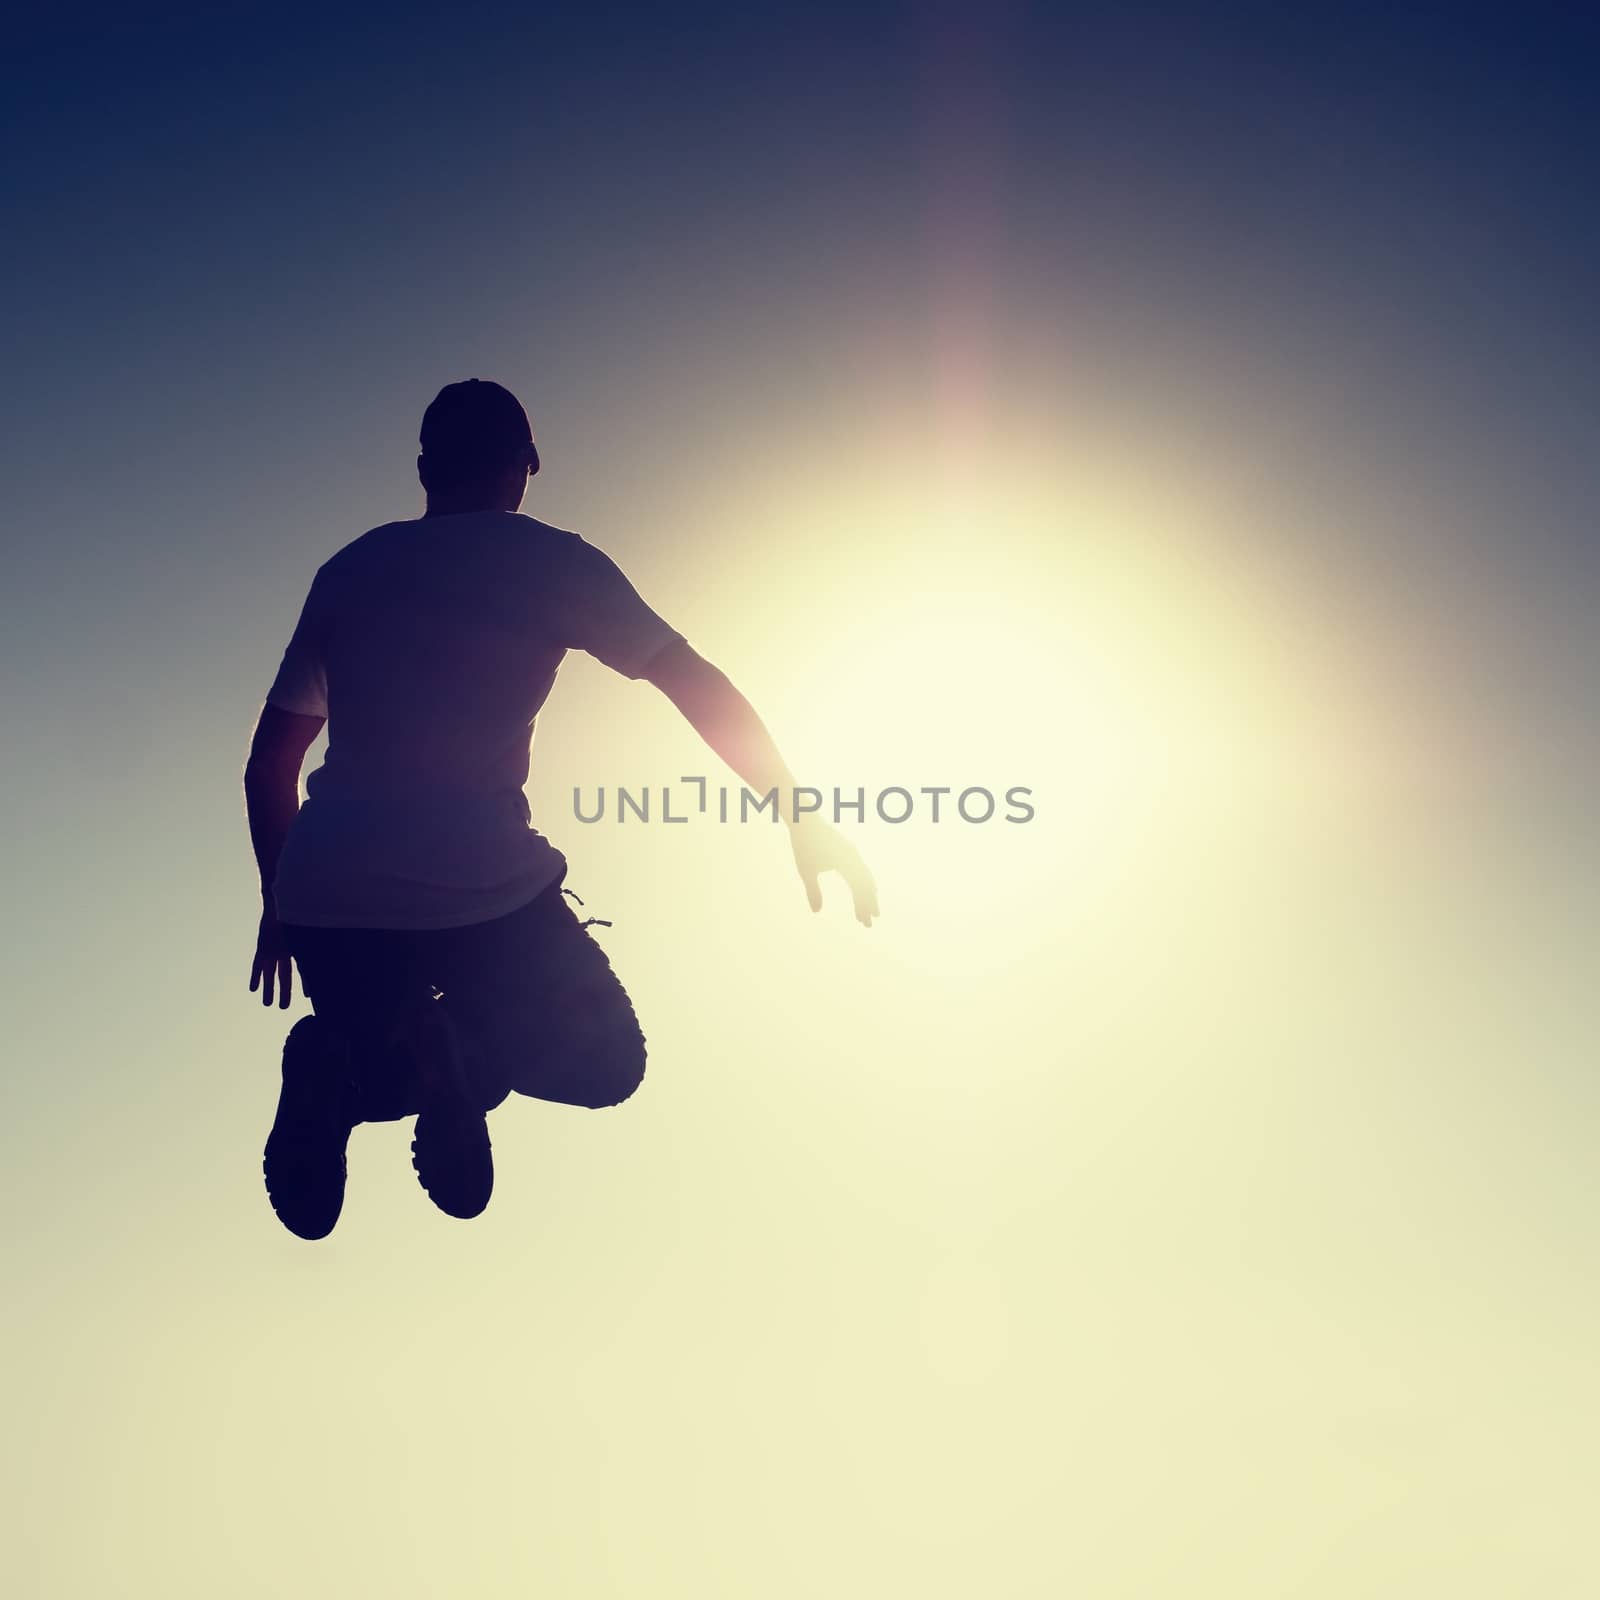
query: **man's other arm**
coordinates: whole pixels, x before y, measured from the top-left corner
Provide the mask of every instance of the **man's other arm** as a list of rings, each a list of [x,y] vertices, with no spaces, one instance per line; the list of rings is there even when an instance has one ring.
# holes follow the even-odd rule
[[[850,886],[856,919],[869,928],[879,909],[875,884],[854,846],[836,829],[809,814],[797,821],[793,798],[796,782],[771,736],[750,702],[722,671],[680,638],[661,649],[640,674],[663,692],[708,745],[759,796],[777,790],[779,813],[787,825],[796,865],[814,912],[823,905],[818,875],[831,869],[840,872]]]
[[[260,985],[263,1005],[271,1006],[277,989],[280,1008],[288,1008],[292,991],[292,962],[283,939],[272,892],[279,856],[299,808],[299,779],[306,752],[325,724],[325,717],[289,712],[268,702],[256,726],[244,772],[244,789],[249,829],[260,877],[263,907],[249,989],[253,993]]]

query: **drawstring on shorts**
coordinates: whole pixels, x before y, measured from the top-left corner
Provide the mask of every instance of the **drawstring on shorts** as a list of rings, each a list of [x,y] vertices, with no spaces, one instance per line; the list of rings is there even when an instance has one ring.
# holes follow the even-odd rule
[[[594,926],[612,927],[613,923],[609,920],[590,917],[579,924],[581,930]],[[564,887],[560,893],[573,899],[581,908],[585,903],[582,898],[569,888]]]

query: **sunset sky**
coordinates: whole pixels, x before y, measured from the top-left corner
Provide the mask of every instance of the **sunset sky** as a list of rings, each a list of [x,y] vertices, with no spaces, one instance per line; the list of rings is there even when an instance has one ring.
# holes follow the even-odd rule
[[[4,618],[7,1414],[0,1587],[39,1600],[332,1599],[736,1600],[1353,1600],[1576,1600],[1600,1588],[1589,1518],[1596,1440],[1596,778],[1600,24],[1576,7],[1047,5],[309,6],[172,2],[8,22],[3,72]],[[578,822],[572,789],[733,781],[653,689],[571,657],[538,724],[529,795],[638,1007],[651,1057],[637,1098],[603,1113],[516,1099],[495,1114],[496,1200],[470,1225],[437,1214],[413,1181],[403,1125],[357,1129],[339,1230],[309,1246],[274,1221],[259,1174],[288,1016],[245,993],[258,904],[239,781],[250,731],[314,570],[367,527],[421,511],[414,466],[421,410],[446,381],[499,380],[525,401],[545,463],[523,509],[601,544],[657,610],[746,690],[807,783],[1032,790],[1030,823],[868,819],[850,830],[879,877],[883,918],[869,933],[851,922],[838,880],[815,918],[770,827]]]

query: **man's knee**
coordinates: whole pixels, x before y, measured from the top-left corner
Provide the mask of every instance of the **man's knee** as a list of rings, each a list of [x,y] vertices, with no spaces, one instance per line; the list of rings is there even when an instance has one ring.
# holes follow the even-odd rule
[[[525,1010],[517,1043],[506,1058],[523,1063],[514,1074],[513,1085],[521,1094],[595,1110],[618,1105],[635,1094],[645,1076],[645,1039],[630,1002],[608,970],[606,984],[573,984],[530,1013]]]
[[[645,1041],[630,1011],[602,1019],[592,1014],[546,1056],[545,1086],[536,1091],[540,1096],[591,1109],[602,1109],[620,1104],[636,1092],[644,1078],[646,1063]]]
[[[636,1036],[611,1041],[607,1047],[594,1048],[581,1054],[579,1060],[573,1063],[577,1070],[574,1085],[576,1096],[571,1102],[592,1109],[602,1109],[621,1104],[632,1096],[640,1086],[645,1075],[646,1055],[643,1039]]]

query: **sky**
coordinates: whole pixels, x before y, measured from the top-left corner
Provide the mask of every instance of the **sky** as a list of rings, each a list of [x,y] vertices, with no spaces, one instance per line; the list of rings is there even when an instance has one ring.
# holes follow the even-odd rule
[[[8,24],[1,100],[4,803],[6,1437],[0,1581],[38,1600],[212,1596],[965,1597],[1589,1596],[1600,1581],[1583,1490],[1595,1471],[1594,1022],[1596,467],[1600,24],[1571,6],[790,5],[646,7],[173,4],[43,11]],[[527,405],[545,462],[524,509],[601,544],[652,604],[749,694],[804,780],[917,796],[910,820],[846,822],[880,880],[882,920],[859,929],[837,883],[817,918],[763,825],[580,823],[572,791],[733,782],[658,694],[573,657],[538,725],[528,794],[635,1001],[651,1050],[640,1094],[603,1113],[517,1099],[494,1114],[497,1197],[471,1225],[428,1207],[398,1124],[356,1130],[344,1218],[320,1245],[286,1235],[266,1206],[259,1166],[289,1020],[245,993],[258,903],[239,782],[249,735],[313,571],[365,528],[418,513],[416,425],[440,385],[472,375],[505,382]],[[928,786],[1031,790],[1029,822],[932,820]]]

